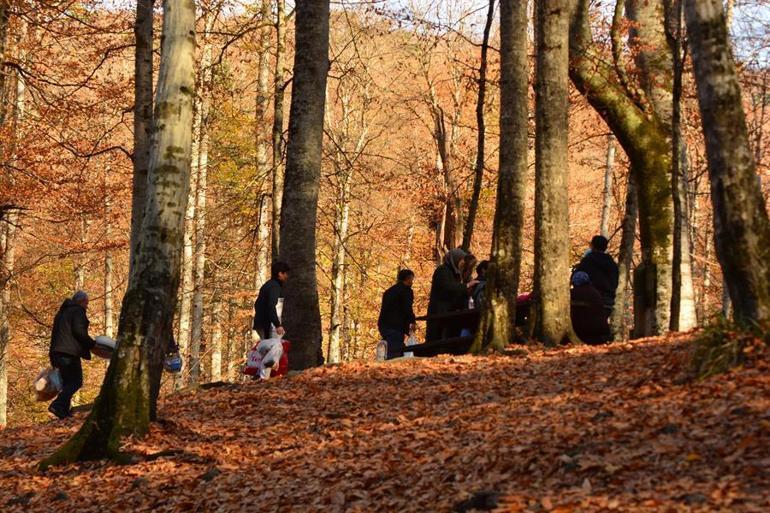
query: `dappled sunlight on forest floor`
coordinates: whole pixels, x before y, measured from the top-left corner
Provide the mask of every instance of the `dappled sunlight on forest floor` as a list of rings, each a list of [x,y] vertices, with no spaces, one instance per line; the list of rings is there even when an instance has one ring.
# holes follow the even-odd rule
[[[330,511],[469,511],[473,508],[502,511],[770,511],[770,362],[758,356],[741,370],[699,382],[688,378],[689,345],[685,337],[608,346],[549,349],[528,348],[493,357],[449,357],[321,368],[289,377],[172,396],[161,407],[162,422],[154,427],[149,437],[125,448],[139,456],[131,465],[89,463],[38,474],[33,466],[78,427],[84,413],[71,420],[0,431],[0,509],[6,511]]]

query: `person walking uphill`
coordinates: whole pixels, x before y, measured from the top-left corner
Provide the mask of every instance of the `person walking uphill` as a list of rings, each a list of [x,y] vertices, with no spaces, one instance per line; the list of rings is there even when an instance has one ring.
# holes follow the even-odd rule
[[[619,272],[618,267],[610,255],[606,253],[608,242],[607,238],[597,234],[591,241],[591,249],[582,259],[574,271],[577,272],[581,271],[587,273],[591,283],[601,294],[605,310],[607,310],[607,315],[609,315],[614,307],[615,298],[619,277]]]
[[[281,322],[283,295],[283,286],[288,278],[289,266],[285,262],[277,261],[271,265],[271,278],[260,289],[254,306],[255,312],[253,324],[253,328],[258,334],[261,339],[282,337],[285,332]]]
[[[475,279],[466,284],[462,280],[462,273],[465,263],[466,252],[460,248],[451,249],[446,255],[443,264],[437,267],[432,277],[428,308],[428,316],[466,309],[469,292],[478,283]],[[428,320],[426,331],[426,341],[438,340],[442,338],[441,326],[434,321]],[[453,337],[458,333],[451,333],[446,336]]]
[[[89,321],[87,317],[88,295],[82,291],[78,291],[71,298],[64,301],[54,319],[49,354],[51,366],[59,370],[62,380],[62,390],[49,406],[48,410],[60,419],[71,416],[71,401],[74,394],[82,387],[83,377],[81,359],[90,360],[91,356],[90,351],[96,343],[88,334]]]
[[[414,294],[412,288],[415,276],[413,270],[403,269],[398,272],[397,283],[385,291],[383,295],[382,304],[378,320],[378,328],[382,338],[388,343],[387,360],[403,356],[404,348],[404,336],[409,334],[415,327],[416,318],[413,309]]]

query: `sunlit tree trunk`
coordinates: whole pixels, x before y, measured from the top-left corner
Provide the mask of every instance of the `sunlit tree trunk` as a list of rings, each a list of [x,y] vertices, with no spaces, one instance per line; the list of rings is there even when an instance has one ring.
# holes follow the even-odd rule
[[[751,151],[740,89],[721,0],[685,0],[685,13],[690,41],[708,160],[714,218],[716,251],[731,298],[736,321],[745,323],[770,321],[770,224],[763,195],[757,180],[754,158]]]
[[[104,334],[112,339],[114,330],[113,319],[113,274],[114,270],[112,253],[109,248],[105,253],[104,258],[104,290],[103,294],[104,298]],[[109,192],[105,186],[105,237],[109,242],[112,234],[111,225],[111,204]]]
[[[490,0],[488,8],[486,23],[484,28],[479,69],[478,90],[476,110],[477,132],[477,148],[472,198],[470,203],[463,235],[462,248],[470,250],[474,227],[483,180],[485,157],[485,118],[484,114],[486,91],[487,57],[490,33],[493,19],[496,0]]]
[[[613,340],[627,340],[629,335],[629,329],[627,318],[629,303],[629,287],[631,275],[631,268],[636,237],[636,229],[638,213],[637,196],[637,189],[633,174],[629,172],[627,182],[626,198],[618,260],[619,274],[618,286],[616,290],[615,304],[610,320]]]
[[[50,457],[41,463],[41,468],[83,460],[120,457],[121,438],[128,435],[141,436],[147,433],[150,421],[156,414],[154,403],[162,369],[162,357],[171,334],[171,327],[176,304],[191,153],[192,106],[194,93],[195,4],[178,0],[165,0],[159,77],[157,87],[156,108],[147,187],[147,201],[141,229],[141,250],[122,305],[118,334],[118,349],[113,354],[103,385],[91,411],[80,430]]]
[[[267,131],[267,115],[271,93],[269,88],[270,62],[270,38],[271,28],[266,21],[271,18],[270,0],[263,0],[262,7],[262,19],[265,24],[260,31],[255,112],[256,179],[259,184],[265,183],[272,184],[272,172],[269,160],[271,141]],[[257,289],[267,280],[271,248],[270,229],[272,222],[268,206],[269,193],[263,191],[259,197],[259,205],[256,247],[257,255],[256,263],[257,267]]]
[[[608,239],[610,235],[609,230],[610,216],[612,207],[613,191],[613,171],[616,151],[615,138],[611,133],[607,138],[607,148],[605,164],[603,198],[603,202],[600,225],[600,234]]]
[[[528,134],[528,12],[527,2],[518,2],[514,0],[501,0],[500,7],[501,69],[500,92],[500,139],[499,172],[493,232],[491,263],[486,291],[486,302],[472,349],[476,353],[487,347],[500,349],[513,340],[515,326],[516,308],[521,262],[522,231],[526,193]]]
[[[134,132],[132,199],[130,247],[130,270],[135,267],[141,236],[140,230],[144,212],[153,120],[153,14],[154,0],[137,0],[134,30],[136,42],[135,46]]]
[[[331,285],[331,317],[330,321],[328,357],[329,363],[337,363],[341,362],[340,351],[340,337],[342,326],[343,300],[345,293],[345,267],[346,247],[349,227],[350,193],[352,170],[344,169],[341,174],[334,222],[334,237]]]
[[[569,60],[568,56],[569,16],[570,0],[543,0],[536,5],[537,41],[536,92],[536,178],[535,205],[535,297],[536,309],[534,331],[535,337],[549,345],[558,344],[572,335],[570,312],[569,263],[568,159],[568,110]]]
[[[11,306],[11,283],[14,277],[16,242],[16,232],[20,217],[19,213],[13,209],[0,216],[0,429],[7,424],[8,389],[8,348],[11,338],[10,316]],[[26,81],[20,73],[16,72],[12,77],[15,83],[0,85],[9,88],[10,94],[4,98],[0,89],[0,110],[10,109],[11,117],[11,134],[10,141],[0,141],[0,167],[15,159],[16,144],[19,138],[23,137],[22,124],[26,111]],[[0,11],[0,38],[6,37],[1,31],[8,28],[1,26],[3,22],[7,23],[8,19],[3,20],[1,16],[7,16],[7,12]],[[22,25],[19,40],[26,34],[26,25]],[[8,120],[5,116],[0,121],[0,131]],[[13,177],[9,177],[10,185],[13,186]],[[1,75],[5,70],[0,70]],[[8,107],[3,103],[9,103]]]
[[[200,83],[198,92],[200,115],[198,138],[197,167],[197,178],[194,215],[195,236],[194,280],[192,304],[192,327],[190,340],[189,383],[193,387],[199,383],[201,370],[200,351],[203,335],[203,295],[205,286],[206,244],[205,232],[207,204],[207,190],[210,114],[213,75],[212,62],[212,44],[210,38],[218,13],[212,8],[207,11],[204,17],[204,30],[205,38],[201,56],[200,69]]]
[[[256,270],[256,275],[255,290],[258,290],[268,279],[270,275],[269,271],[270,267],[269,262],[269,258],[270,254],[268,245],[270,238],[270,198],[265,192],[259,196],[258,206],[257,239]]]
[[[181,279],[178,322],[178,333],[176,339],[180,353],[185,361],[185,369],[174,376],[174,385],[177,390],[186,386],[191,368],[190,361],[190,344],[192,333],[191,327],[192,315],[192,303],[194,292],[195,244],[195,225],[199,168],[199,150],[201,119],[201,111],[197,94],[193,104],[193,124],[192,129],[193,137],[191,147],[191,169],[189,175],[188,197],[186,202],[181,269]]]
[[[9,317],[11,304],[10,285],[13,277],[15,258],[15,232],[18,215],[14,213],[8,213],[5,222],[0,222],[0,263],[1,267],[0,272],[0,429],[7,424],[8,374],[7,362],[8,348],[11,336]]]
[[[291,369],[302,369],[319,365],[321,353],[321,323],[316,274],[316,224],[321,165],[326,83],[329,66],[328,52],[329,36],[329,0],[298,0],[296,7],[296,46],[283,202],[281,213],[280,258],[292,268],[291,277],[285,288],[283,323],[293,347],[289,357]]]
[[[275,22],[276,34],[276,58],[274,72],[274,92],[272,142],[272,161],[273,165],[272,186],[272,198],[271,253],[272,261],[277,261],[280,253],[280,223],[283,192],[284,170],[283,152],[284,104],[286,81],[285,75],[286,29],[285,0],[276,0],[276,18]]]
[[[222,303],[219,291],[218,290],[213,293],[211,316],[211,356],[210,379],[213,382],[222,381],[223,350],[222,315]]]

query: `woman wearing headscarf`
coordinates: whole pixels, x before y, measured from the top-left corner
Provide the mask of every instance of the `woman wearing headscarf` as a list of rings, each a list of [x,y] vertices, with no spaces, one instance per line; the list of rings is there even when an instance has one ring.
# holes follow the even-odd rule
[[[443,264],[437,267],[432,277],[428,308],[428,316],[455,311],[462,310],[467,307],[468,287],[476,285],[475,281],[465,284],[462,280],[462,273],[465,263],[466,252],[460,248],[451,249],[446,255]],[[434,321],[427,320],[426,341],[442,339],[441,326]],[[454,333],[447,336],[455,336]]]

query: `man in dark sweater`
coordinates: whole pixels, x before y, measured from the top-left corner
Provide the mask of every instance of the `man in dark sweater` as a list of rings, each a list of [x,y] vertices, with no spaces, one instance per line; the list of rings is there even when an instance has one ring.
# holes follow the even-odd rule
[[[606,253],[608,241],[605,237],[599,235],[592,238],[590,251],[585,255],[574,271],[576,272],[581,271],[587,273],[594,288],[598,290],[601,295],[605,309],[610,313],[614,306],[616,290],[618,285],[619,273],[618,267],[610,255]]]
[[[271,336],[274,327],[277,336],[283,337],[285,331],[281,323],[281,317],[278,311],[278,305],[283,297],[283,285],[288,278],[289,267],[285,262],[277,261],[272,264],[271,269],[271,279],[264,284],[260,289],[254,306],[255,312],[253,324],[253,328],[258,334],[261,339],[273,338]]]
[[[56,398],[49,406],[48,410],[56,416],[61,419],[71,416],[71,400],[74,394],[82,387],[83,377],[81,359],[91,360],[90,351],[96,343],[88,334],[89,321],[86,313],[89,301],[88,296],[84,291],[78,291],[71,298],[64,301],[54,319],[49,354],[51,366],[59,370],[62,380],[62,389]]]
[[[404,337],[415,328],[415,315],[413,309],[413,302],[414,296],[412,288],[415,275],[410,269],[401,269],[397,277],[398,282],[384,292],[381,309],[378,321],[378,328],[383,339],[387,341],[388,348],[387,359],[403,356],[405,344]]]

